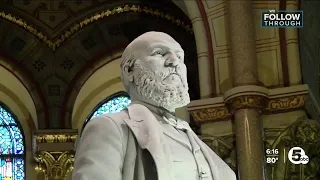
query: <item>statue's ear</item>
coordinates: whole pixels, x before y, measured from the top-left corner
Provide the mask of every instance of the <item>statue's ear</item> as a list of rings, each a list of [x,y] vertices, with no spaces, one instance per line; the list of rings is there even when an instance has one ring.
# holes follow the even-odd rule
[[[128,81],[132,82],[133,80],[133,71],[134,61],[133,59],[129,59],[123,66],[122,68],[123,74],[123,75]]]

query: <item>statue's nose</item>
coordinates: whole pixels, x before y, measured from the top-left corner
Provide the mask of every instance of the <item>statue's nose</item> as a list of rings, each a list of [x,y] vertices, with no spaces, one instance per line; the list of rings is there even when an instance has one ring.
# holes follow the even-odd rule
[[[167,67],[167,66],[171,67],[175,67],[179,64],[179,60],[177,56],[175,54],[172,54],[168,55],[168,56],[165,62],[165,66]]]

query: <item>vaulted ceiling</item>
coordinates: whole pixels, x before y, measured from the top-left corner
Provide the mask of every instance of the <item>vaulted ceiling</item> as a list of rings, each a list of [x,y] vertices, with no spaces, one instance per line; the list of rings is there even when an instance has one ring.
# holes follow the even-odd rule
[[[6,61],[0,63],[18,77],[24,84],[31,94],[37,109],[39,128],[70,128],[72,109],[75,99],[81,87],[85,81],[97,68],[106,63],[101,57],[123,49],[133,39],[144,32],[153,30],[166,32],[174,37],[185,49],[189,78],[191,99],[199,99],[197,61],[196,46],[189,19],[180,8],[170,1],[113,1],[93,0],[53,1],[8,0],[0,2],[0,55],[6,57]]]

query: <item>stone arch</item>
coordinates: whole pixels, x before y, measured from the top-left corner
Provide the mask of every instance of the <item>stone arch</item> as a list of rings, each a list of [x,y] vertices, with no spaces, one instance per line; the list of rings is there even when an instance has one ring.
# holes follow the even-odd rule
[[[21,122],[23,124],[30,129],[37,129],[38,125],[38,118],[37,116],[36,107],[32,98],[32,97],[28,91],[18,78],[14,76],[11,72],[4,68],[5,67],[0,66],[0,77],[6,77],[0,79],[0,94],[1,92],[0,100],[8,106],[10,107],[14,107],[16,108],[13,108],[20,112],[16,114],[20,120],[21,121],[26,120],[25,123]]]
[[[44,97],[38,86],[35,82],[33,78],[15,59],[11,58],[2,52],[0,52],[0,77],[7,77],[0,80],[0,84],[4,85],[8,90],[12,91],[15,95],[19,97],[23,97],[22,104],[26,105],[31,116],[33,121],[32,126],[38,128],[44,128],[48,126],[48,113],[46,109],[46,105],[44,101]],[[37,120],[39,119],[43,120],[40,122]]]
[[[202,76],[199,85],[203,86],[208,83],[207,90],[201,89],[201,96],[202,98],[215,96],[217,92],[216,87],[216,81],[214,71],[215,71],[215,67],[213,51],[213,45],[210,27],[209,21],[206,10],[204,4],[207,0],[204,1],[200,0],[196,0],[192,1],[188,0],[183,0],[184,6],[186,10],[190,20],[192,21],[192,25],[195,38],[198,57],[199,68],[201,68],[202,74],[206,74],[206,76]]]
[[[0,79],[0,102],[7,106],[10,111],[14,114],[21,125],[23,132],[25,140],[26,167],[26,175],[28,179],[35,179],[34,175],[35,175],[33,167],[32,141],[32,133],[38,128],[37,115],[36,108],[33,102],[33,100],[30,94],[17,77],[14,76],[11,72],[4,68],[5,67],[0,66],[0,77],[6,77]]]

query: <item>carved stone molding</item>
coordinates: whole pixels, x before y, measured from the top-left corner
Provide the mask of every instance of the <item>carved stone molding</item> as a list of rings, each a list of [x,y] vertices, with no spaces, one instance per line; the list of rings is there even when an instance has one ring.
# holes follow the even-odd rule
[[[308,97],[305,95],[292,95],[294,96],[282,97],[274,99],[270,99],[267,104],[267,106],[265,110],[265,112],[269,113],[273,113],[278,112],[285,111],[289,109],[294,110],[294,109],[298,109],[304,107],[306,97]]]
[[[49,38],[44,32],[42,32],[33,25],[30,24],[21,18],[5,12],[4,11],[0,12],[0,18],[4,19],[17,25],[23,28],[45,43],[51,49],[54,51],[64,42],[68,39],[74,34],[82,29],[88,25],[92,23],[107,17],[116,15],[122,13],[129,12],[133,12],[142,13],[157,17],[171,22],[179,27],[184,28],[187,32],[193,33],[192,27],[185,22],[183,22],[179,19],[176,18],[169,14],[153,9],[146,7],[141,7],[137,5],[123,5],[125,6],[116,7],[112,9],[105,10],[101,12],[95,14],[90,17],[85,18],[79,22],[71,26],[71,28],[65,31],[59,38],[54,40]]]
[[[65,179],[70,172],[72,172],[73,168],[74,156],[75,153],[72,151],[58,152],[54,152],[40,151],[35,154],[34,158],[36,162],[35,169],[36,170],[44,173],[46,178],[50,180],[61,180]]]
[[[33,148],[34,152],[45,150],[48,150],[48,146],[49,147],[53,149],[49,151],[60,151],[61,149],[56,149],[54,148],[58,146],[51,145],[54,144],[59,146],[59,145],[63,146],[67,148],[67,150],[73,150],[71,147],[73,146],[75,142],[78,135],[78,131],[77,130],[69,129],[59,129],[55,130],[38,130],[38,131],[34,133],[33,140]]]
[[[232,114],[230,112],[227,106],[226,107],[224,101],[223,97],[219,97],[215,98],[205,99],[193,101],[188,105],[188,110],[192,117],[194,121],[198,124],[200,124],[215,121],[225,120],[230,118]]]
[[[223,106],[221,107],[214,107],[202,109],[191,111],[190,112],[192,116],[195,121],[200,123],[204,123],[208,121],[213,121],[226,119],[231,117],[231,114],[227,108],[228,107]]]
[[[267,98],[262,96],[256,95],[242,95],[244,96],[239,96],[229,100],[227,103],[229,107],[231,112],[233,113],[235,111],[242,109],[254,108],[258,109],[262,109],[266,106],[265,105],[268,100]]]
[[[264,87],[251,85],[247,85],[249,86],[241,86],[233,88],[227,91],[224,95],[224,100],[233,114],[235,110],[236,111],[242,109],[255,108],[259,109],[263,109],[268,99],[268,89]]]
[[[50,135],[52,134],[48,135],[40,135],[36,136],[36,142],[39,143],[63,143],[70,142],[74,143],[77,137],[77,135],[72,135],[58,134]]]
[[[200,124],[205,123],[224,120],[229,120],[234,112],[234,111],[245,108],[256,108],[260,110],[264,114],[272,114],[285,112],[292,111],[305,108],[305,102],[309,95],[309,89],[307,85],[299,85],[297,86],[274,89],[267,89],[263,87],[255,86],[246,86],[234,88],[229,91],[225,93],[224,97],[219,97],[207,99],[192,101],[188,106],[188,111],[192,116],[195,122]]]

